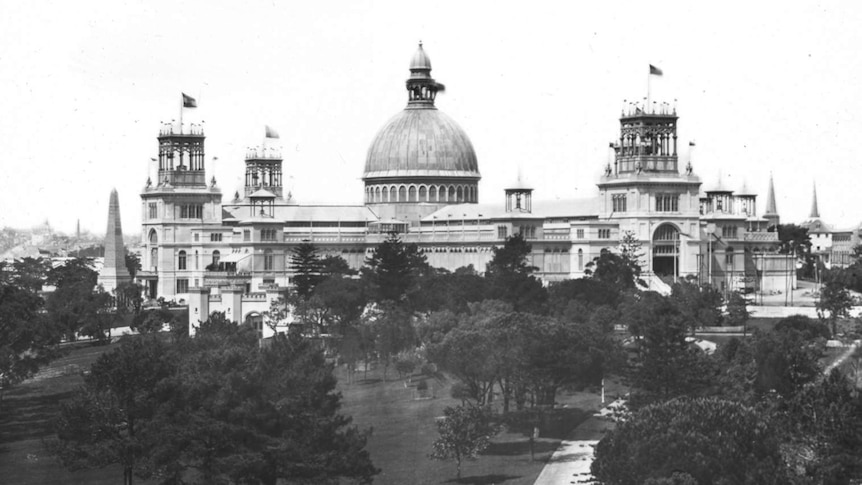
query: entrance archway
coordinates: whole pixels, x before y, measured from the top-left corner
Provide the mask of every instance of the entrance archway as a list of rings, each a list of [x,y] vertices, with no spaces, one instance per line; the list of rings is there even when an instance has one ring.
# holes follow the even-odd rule
[[[679,275],[679,266],[680,230],[674,225],[669,223],[665,223],[658,226],[653,235],[652,242],[652,265],[653,273],[665,280],[675,281]]]

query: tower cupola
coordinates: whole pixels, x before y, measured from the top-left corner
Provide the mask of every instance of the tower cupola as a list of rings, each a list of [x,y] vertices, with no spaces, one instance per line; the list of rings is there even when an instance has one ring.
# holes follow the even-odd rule
[[[158,138],[159,147],[158,166],[158,183],[161,185],[166,183],[174,187],[206,187],[205,166],[204,160],[205,156],[204,144],[205,140],[203,123],[190,123],[186,126],[182,122],[178,124],[173,122],[167,123],[162,123]]]

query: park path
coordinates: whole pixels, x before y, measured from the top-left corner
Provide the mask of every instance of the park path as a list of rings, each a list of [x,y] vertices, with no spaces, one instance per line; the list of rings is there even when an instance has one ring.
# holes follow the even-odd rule
[[[549,485],[572,484],[586,485],[594,483],[590,470],[594,457],[594,447],[609,429],[613,429],[614,424],[608,416],[612,413],[613,408],[622,404],[623,400],[616,400],[592,416],[575,428],[568,439],[562,441],[537,478],[533,485]]]
[[[859,346],[862,341],[856,339],[847,350],[843,353],[834,361],[828,366],[824,369],[823,374],[828,375],[835,368],[842,364],[846,359],[850,357]]]

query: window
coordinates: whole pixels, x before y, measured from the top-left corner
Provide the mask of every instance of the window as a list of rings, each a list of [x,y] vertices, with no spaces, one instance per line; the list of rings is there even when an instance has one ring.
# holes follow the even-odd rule
[[[506,238],[508,234],[507,227],[505,226],[498,226],[498,239],[504,239]]]
[[[159,216],[158,215],[157,203],[153,202],[148,203],[149,219],[155,219]]]
[[[261,232],[261,241],[276,241],[276,233],[276,229],[262,229]]]
[[[613,212],[626,212],[627,206],[627,194],[613,194],[612,197],[612,208]]]
[[[189,280],[187,279],[177,279],[176,282],[176,293],[188,293],[189,284]]]
[[[521,226],[520,231],[521,235],[526,239],[536,239],[536,226]]]
[[[579,248],[578,253],[578,270],[581,271],[584,269],[584,257],[583,250]]]
[[[273,268],[273,257],[272,250],[268,249],[267,248],[264,252],[264,270],[271,271]]]
[[[202,219],[203,208],[202,204],[185,204],[180,206],[180,219]]]
[[[737,226],[722,226],[722,237],[734,239],[737,238]]]
[[[211,233],[210,236],[210,241],[213,242],[221,242],[222,240],[222,234],[220,233]]]
[[[243,233],[243,241],[247,242],[250,241],[250,230],[244,230]]]
[[[598,229],[598,238],[601,239],[610,239],[611,235],[611,231],[608,227],[608,229]]]
[[[212,254],[212,263],[213,265],[217,265],[219,263],[220,259],[220,253],[218,250],[214,250]]]
[[[187,269],[187,256],[185,251],[179,251],[178,258],[178,268],[179,270],[183,270]]]
[[[199,242],[199,233],[194,233],[194,242]]]
[[[576,232],[577,238],[580,239],[584,239],[585,235],[585,233],[584,229],[577,229]]]
[[[679,194],[656,194],[656,212],[677,212],[679,209]]]

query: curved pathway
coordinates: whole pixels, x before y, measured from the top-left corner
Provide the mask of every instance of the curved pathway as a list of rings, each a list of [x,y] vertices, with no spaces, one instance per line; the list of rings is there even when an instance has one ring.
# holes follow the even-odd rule
[[[562,441],[534,483],[534,485],[585,484],[594,484],[590,470],[594,457],[594,447],[609,429],[613,429],[614,425],[610,418],[614,408],[622,404],[623,400],[617,400],[602,409],[575,428],[568,439]]]

